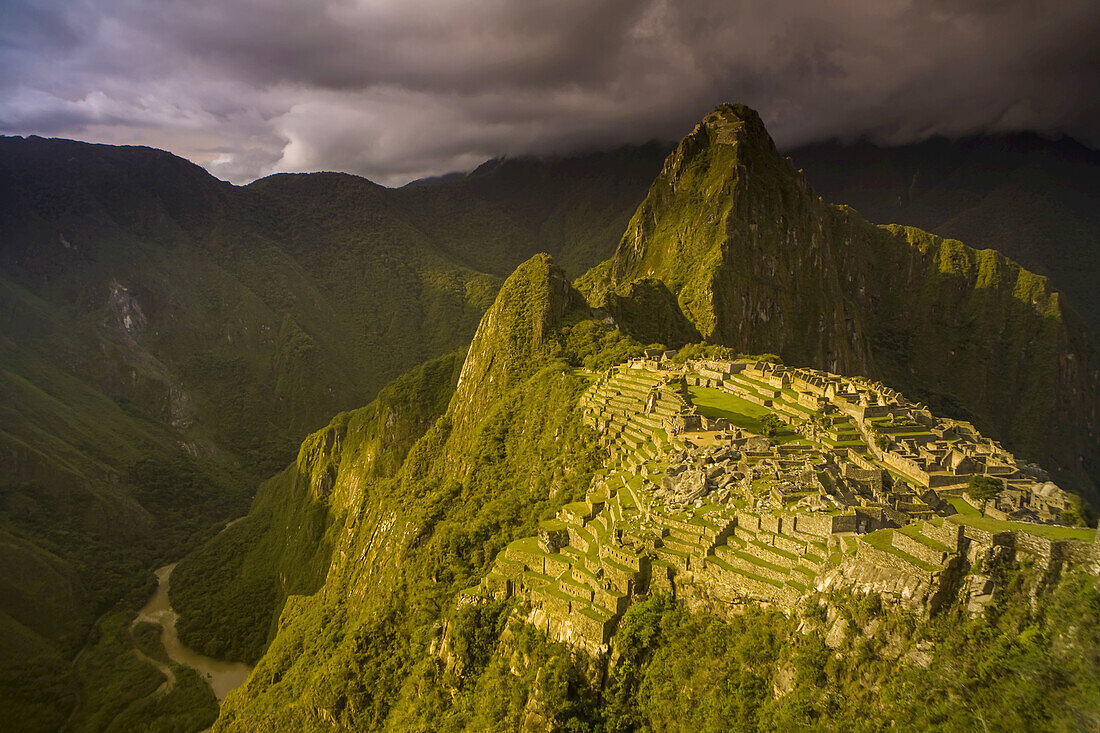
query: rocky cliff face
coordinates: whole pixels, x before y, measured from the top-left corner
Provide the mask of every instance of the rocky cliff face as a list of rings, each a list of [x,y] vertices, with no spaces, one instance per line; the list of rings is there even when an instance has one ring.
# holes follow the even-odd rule
[[[790,359],[856,372],[866,366],[867,355],[857,314],[853,311],[826,226],[825,207],[809,190],[804,178],[780,157],[756,112],[741,106],[725,106],[708,115],[668,158],[664,167],[629,226],[613,258],[606,287],[614,289],[648,276],[663,281],[677,297],[682,310],[706,339],[749,350],[781,352]]]
[[[958,239],[975,248],[994,248],[1034,272],[1048,276],[1096,334],[1100,334],[1100,295],[1094,285],[1100,277],[1100,206],[1100,154],[1068,138],[1052,139],[1032,133],[984,134],[952,141],[939,137],[897,147],[879,147],[864,140],[849,144],[830,142],[810,145],[789,152],[797,166],[804,168],[814,189],[829,202],[851,205],[870,221],[915,226],[942,236]]]
[[[676,330],[654,335],[652,320],[622,304],[623,296],[640,281],[659,280],[675,295],[679,308],[704,338],[748,353],[775,352],[790,361],[842,373],[871,375],[929,402],[933,408],[973,419],[985,431],[1027,457],[1051,466],[1061,480],[1092,495],[1100,478],[1100,444],[1096,431],[1100,390],[1100,360],[1094,340],[1049,282],[991,250],[978,251],[912,228],[872,226],[849,208],[826,205],[811,189],[802,173],[779,155],[757,114],[744,106],[726,104],[707,116],[669,157],[611,259],[578,281],[593,303],[620,314],[625,329],[675,343],[684,338]]]

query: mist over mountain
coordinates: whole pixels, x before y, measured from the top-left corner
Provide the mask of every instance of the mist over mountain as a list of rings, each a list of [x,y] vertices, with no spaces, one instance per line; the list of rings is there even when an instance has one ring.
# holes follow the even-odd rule
[[[833,137],[871,136],[885,145],[911,142],[938,133],[952,136],[1033,129],[1074,136],[1095,147],[1100,144],[1100,118],[1094,101],[1100,77],[1095,37],[1100,30],[1100,12],[1094,3],[1075,0],[1039,4],[1023,0],[904,3],[855,2],[837,7],[799,0],[768,8],[729,0],[662,1],[572,0],[554,3],[471,3],[320,0],[309,5],[200,0],[152,9],[119,0],[7,0],[0,49],[0,133],[42,135],[162,147],[205,166],[218,177],[242,184],[275,172],[344,171],[390,185],[472,167],[500,155],[567,153],[683,136],[718,100],[737,99],[758,108],[782,148]]]

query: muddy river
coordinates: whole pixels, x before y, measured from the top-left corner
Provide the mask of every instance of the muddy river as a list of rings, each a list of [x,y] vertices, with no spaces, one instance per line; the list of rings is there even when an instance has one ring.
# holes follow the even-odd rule
[[[158,586],[147,604],[142,608],[134,622],[148,621],[159,624],[163,629],[161,638],[168,655],[175,662],[193,668],[208,682],[220,703],[231,690],[244,683],[253,669],[246,664],[222,661],[196,653],[181,643],[176,632],[177,613],[171,607],[168,595],[170,576],[177,563],[173,563],[157,569]]]

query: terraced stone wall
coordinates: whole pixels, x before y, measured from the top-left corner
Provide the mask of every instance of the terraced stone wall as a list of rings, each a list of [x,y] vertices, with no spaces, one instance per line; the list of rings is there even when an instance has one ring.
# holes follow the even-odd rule
[[[933,565],[942,565],[946,562],[947,553],[933,548],[899,531],[895,531],[892,536],[892,545],[901,551]]]

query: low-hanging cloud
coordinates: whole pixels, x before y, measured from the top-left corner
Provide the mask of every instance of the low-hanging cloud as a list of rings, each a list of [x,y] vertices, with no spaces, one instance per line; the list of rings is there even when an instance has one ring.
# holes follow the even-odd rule
[[[0,0],[0,131],[161,146],[203,164],[217,176],[240,183],[276,171],[344,170],[393,186],[426,175],[471,168],[487,158],[508,154],[565,152],[656,138],[677,139],[718,102],[741,101],[758,109],[781,146],[831,137],[869,136],[884,142],[904,142],[927,136],[1025,128],[1074,135],[1091,145],[1100,144],[1100,3],[1026,0],[798,0],[780,3],[757,0],[471,0],[321,0],[303,3],[272,0]]]

